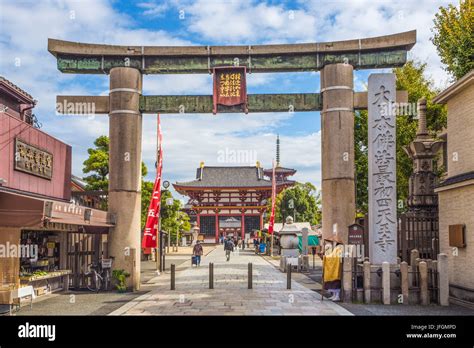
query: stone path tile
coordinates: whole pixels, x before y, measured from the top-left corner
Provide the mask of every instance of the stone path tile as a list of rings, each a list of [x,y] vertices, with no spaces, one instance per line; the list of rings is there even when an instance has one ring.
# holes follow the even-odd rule
[[[335,303],[326,300],[322,301],[319,294],[292,280],[292,290],[286,289],[287,280],[286,274],[282,273],[266,260],[252,251],[242,251],[232,254],[229,263],[225,259],[223,247],[218,247],[202,259],[201,267],[191,267],[190,263],[182,270],[176,272],[176,290],[170,291],[170,277],[168,273],[149,280],[155,286],[151,292],[128,303],[110,314],[113,315],[353,315],[348,311]],[[253,289],[247,289],[247,271],[249,262],[253,263]],[[214,263],[214,289],[209,289],[209,262]]]

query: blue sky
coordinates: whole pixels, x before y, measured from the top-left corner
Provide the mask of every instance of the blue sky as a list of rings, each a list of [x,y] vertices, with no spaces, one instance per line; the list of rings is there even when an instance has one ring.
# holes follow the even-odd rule
[[[108,95],[108,76],[61,74],[56,68],[55,59],[47,51],[47,38],[86,42],[131,45],[214,45],[319,42],[379,36],[416,29],[418,41],[409,56],[428,63],[428,71],[438,87],[446,86],[448,80],[430,40],[433,17],[439,7],[457,1],[406,0],[400,1],[258,1],[206,0],[188,1],[174,0],[166,1],[140,0],[136,1],[102,0],[41,1],[0,0],[0,74],[27,91],[39,101],[35,112],[47,132],[73,146],[73,173],[82,177],[82,163],[87,157],[87,149],[96,137],[108,133],[108,116],[97,116],[93,119],[76,116],[59,116],[55,114],[55,95]],[[281,135],[282,165],[298,169],[295,180],[308,181],[320,187],[320,114],[315,112],[241,115],[162,115],[164,158],[164,178],[173,182],[192,179],[199,162],[203,161],[208,165],[254,165],[254,163],[221,163],[218,153],[226,150],[249,151],[267,168],[274,157],[276,133]],[[319,72],[248,75],[248,93],[319,92]],[[144,79],[144,94],[212,94],[212,78],[208,75],[146,75]],[[156,132],[156,118],[152,115],[144,115],[143,159],[149,168],[153,169]],[[354,77],[355,90],[362,91],[370,71],[356,71]],[[151,169],[147,179],[153,180],[154,173]]]

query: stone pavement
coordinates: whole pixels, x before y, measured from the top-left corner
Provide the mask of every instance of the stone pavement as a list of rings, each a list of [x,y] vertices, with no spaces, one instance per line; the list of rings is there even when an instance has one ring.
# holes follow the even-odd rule
[[[150,280],[148,285],[153,287],[152,291],[133,300],[110,314],[113,315],[353,315],[337,304],[327,300],[321,301],[321,296],[317,293],[294,281],[291,290],[286,290],[286,274],[282,273],[262,257],[255,255],[253,251],[237,251],[232,254],[229,262],[225,261],[223,246],[219,246],[203,259],[200,268],[192,267],[188,262],[188,267],[181,271],[176,271],[176,290],[170,291],[170,274],[163,274]],[[253,262],[253,289],[247,289],[247,271],[249,262]],[[214,262],[214,289],[209,289],[209,262]]]

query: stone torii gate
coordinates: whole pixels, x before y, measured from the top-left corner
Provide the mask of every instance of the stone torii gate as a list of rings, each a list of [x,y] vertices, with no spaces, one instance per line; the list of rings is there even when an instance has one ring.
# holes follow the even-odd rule
[[[142,74],[212,73],[213,68],[227,66],[245,66],[247,73],[317,71],[321,70],[321,93],[277,94],[251,94],[247,96],[248,112],[253,113],[262,112],[321,111],[322,147],[322,198],[323,236],[331,236],[334,232],[347,244],[347,228],[355,220],[354,110],[367,109],[367,92],[353,92],[353,70],[400,67],[407,62],[407,52],[416,44],[416,30],[387,36],[334,42],[299,44],[236,46],[191,46],[187,47],[143,46],[122,46],[80,43],[48,39],[48,51],[57,58],[58,69],[65,73],[94,74],[110,74],[110,87],[109,96],[57,96],[58,113],[81,114],[85,105],[94,105],[95,114],[109,114],[110,157],[109,164],[109,212],[116,214],[116,225],[109,235],[109,255],[115,257],[114,268],[126,270],[133,274],[133,288],[138,290],[140,282],[140,225],[142,113],[213,113],[213,96],[142,96]],[[397,91],[397,102],[407,102],[407,92]],[[135,253],[135,264],[131,264],[126,254],[127,249]],[[224,112],[242,112],[235,108],[230,107]]]

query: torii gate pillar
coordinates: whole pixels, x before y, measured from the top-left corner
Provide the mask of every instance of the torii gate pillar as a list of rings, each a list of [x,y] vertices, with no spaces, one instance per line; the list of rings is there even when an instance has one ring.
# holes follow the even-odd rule
[[[354,116],[353,67],[349,64],[331,64],[325,66],[321,71],[321,91],[323,104],[321,113],[322,145],[322,209],[323,239],[337,235],[344,243],[348,243],[348,226],[354,222],[355,216],[355,182],[354,173],[355,169],[354,156]]]
[[[128,279],[127,287],[132,286],[134,290],[138,290],[140,286],[141,214],[141,158],[142,136],[142,115],[139,110],[139,99],[142,89],[142,75],[138,69],[127,67],[117,67],[110,70],[109,119],[109,135],[110,139],[109,156],[109,187],[108,206],[109,212],[116,215],[116,226],[110,230],[108,239],[109,255],[114,257],[113,269],[123,269],[131,275]]]

